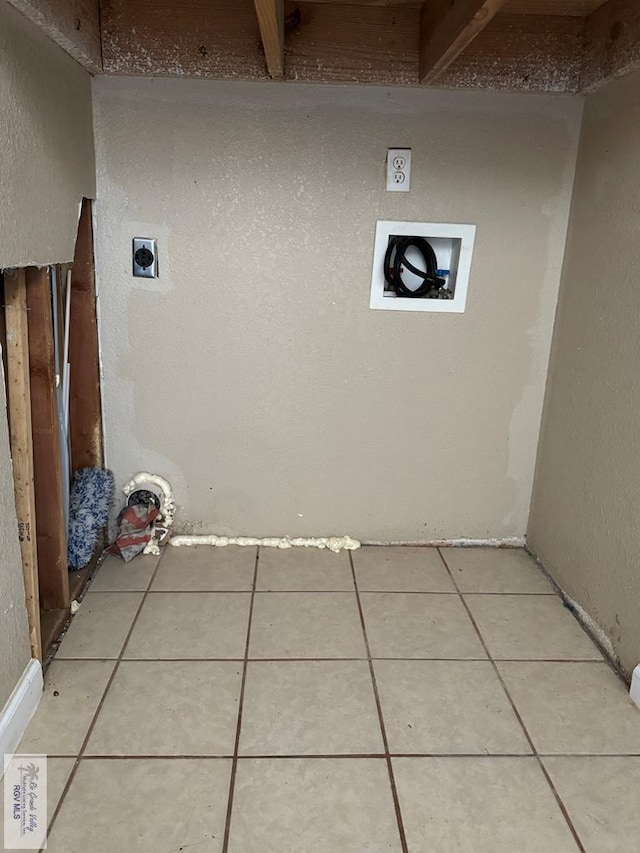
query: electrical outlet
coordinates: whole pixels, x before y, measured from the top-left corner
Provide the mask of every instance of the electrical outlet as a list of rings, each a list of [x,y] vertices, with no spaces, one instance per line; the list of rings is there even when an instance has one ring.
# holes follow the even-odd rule
[[[157,244],[155,239],[147,238],[133,238],[133,244],[132,248],[133,256],[133,276],[140,277],[156,278],[158,274]]]
[[[411,164],[411,149],[406,149],[388,149],[387,158],[387,176],[386,187],[387,191],[400,192],[410,192]]]

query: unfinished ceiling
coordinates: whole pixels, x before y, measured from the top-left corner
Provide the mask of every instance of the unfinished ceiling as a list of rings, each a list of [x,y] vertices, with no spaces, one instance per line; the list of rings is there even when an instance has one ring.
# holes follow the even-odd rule
[[[222,0],[9,0],[93,73],[236,79],[279,79],[310,82],[391,84],[565,92],[590,91],[611,77],[624,74],[640,66],[640,0],[372,0],[234,0],[233,4]]]

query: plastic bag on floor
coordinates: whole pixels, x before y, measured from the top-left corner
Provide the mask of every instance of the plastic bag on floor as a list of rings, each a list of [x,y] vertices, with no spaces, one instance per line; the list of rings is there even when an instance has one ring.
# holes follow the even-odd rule
[[[115,541],[107,549],[107,553],[121,557],[126,563],[138,554],[142,552],[154,535],[155,522],[159,514],[159,508],[153,503],[145,504],[142,503],[125,507],[118,516],[118,531]]]

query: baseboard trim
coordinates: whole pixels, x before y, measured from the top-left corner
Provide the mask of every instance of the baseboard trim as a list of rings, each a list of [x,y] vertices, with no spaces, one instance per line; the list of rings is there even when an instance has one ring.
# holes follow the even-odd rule
[[[640,663],[633,671],[630,690],[630,695],[631,699],[640,710]]]
[[[41,663],[33,658],[26,667],[17,685],[0,713],[0,756],[14,752],[39,704],[43,688],[43,673]],[[0,764],[0,779],[5,769],[3,760]]]

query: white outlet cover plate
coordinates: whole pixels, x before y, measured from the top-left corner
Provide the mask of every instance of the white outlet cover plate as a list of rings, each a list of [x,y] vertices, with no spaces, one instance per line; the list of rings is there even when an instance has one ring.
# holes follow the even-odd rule
[[[370,298],[371,309],[436,313],[464,313],[466,304],[471,265],[476,229],[475,224],[464,224],[386,221],[379,220],[376,224]],[[454,298],[449,300],[401,297],[385,292],[384,259],[391,235],[402,236],[419,236],[428,238],[441,238],[459,241],[459,253],[455,275]]]
[[[410,148],[400,148],[396,149],[388,149],[387,156],[387,170],[386,187],[387,191],[396,192],[409,192],[411,179],[411,156],[412,152]]]

